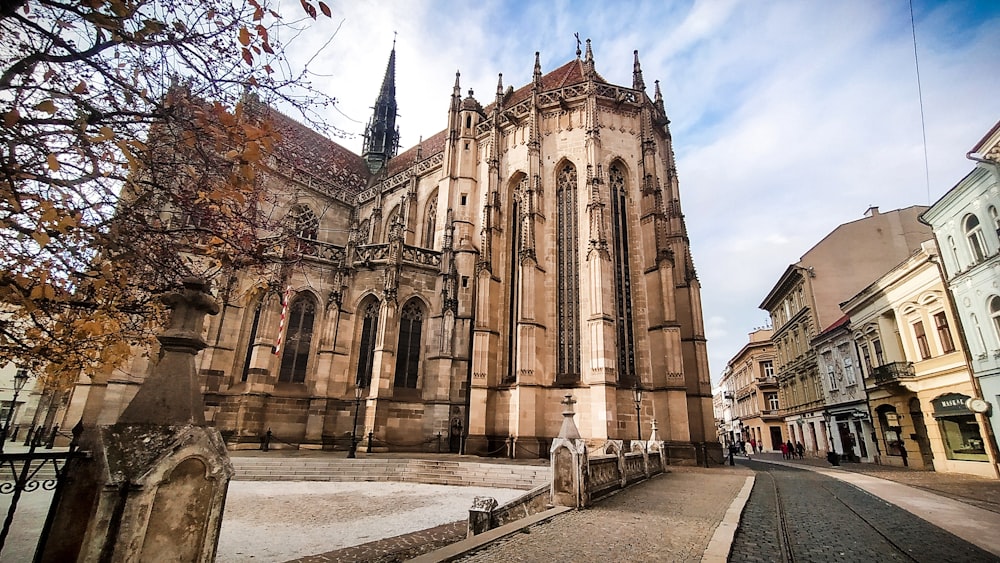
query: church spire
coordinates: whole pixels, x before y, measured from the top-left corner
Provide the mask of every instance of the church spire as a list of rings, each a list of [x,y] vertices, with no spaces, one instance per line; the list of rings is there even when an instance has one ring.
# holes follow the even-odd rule
[[[633,90],[645,91],[645,85],[639,60],[638,50],[634,50],[633,79]]]
[[[399,135],[395,122],[397,114],[397,105],[395,95],[395,38],[380,92],[374,106],[374,113],[366,128],[364,141],[365,145],[362,156],[366,162],[370,171],[376,173],[383,168],[389,159],[396,155],[398,149]]]

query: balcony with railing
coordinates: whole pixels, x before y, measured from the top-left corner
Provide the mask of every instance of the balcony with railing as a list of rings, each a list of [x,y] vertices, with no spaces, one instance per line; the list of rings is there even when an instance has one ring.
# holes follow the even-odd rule
[[[914,367],[912,362],[891,362],[874,368],[873,367],[871,376],[876,385],[880,385],[899,382],[900,380],[913,378],[915,375]]]

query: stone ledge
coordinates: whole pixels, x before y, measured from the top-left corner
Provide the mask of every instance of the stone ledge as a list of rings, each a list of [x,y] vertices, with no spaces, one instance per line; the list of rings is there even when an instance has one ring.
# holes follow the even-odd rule
[[[450,545],[446,547],[420,556],[411,560],[411,563],[430,563],[451,561],[468,553],[474,551],[502,538],[535,524],[545,521],[563,513],[575,509],[568,507],[555,507],[545,511],[494,529]]]

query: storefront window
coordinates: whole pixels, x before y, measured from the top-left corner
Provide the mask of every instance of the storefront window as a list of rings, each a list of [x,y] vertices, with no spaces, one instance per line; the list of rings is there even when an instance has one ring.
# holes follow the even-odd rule
[[[989,461],[986,453],[984,443],[979,430],[979,425],[974,415],[967,415],[943,417],[938,420],[941,429],[941,433],[944,438],[945,448],[948,459],[978,461]]]
[[[967,409],[965,405],[969,397],[959,393],[947,393],[936,398],[931,401],[934,411],[934,415],[938,422],[948,459],[972,461],[988,461],[983,440],[978,422],[972,412]]]

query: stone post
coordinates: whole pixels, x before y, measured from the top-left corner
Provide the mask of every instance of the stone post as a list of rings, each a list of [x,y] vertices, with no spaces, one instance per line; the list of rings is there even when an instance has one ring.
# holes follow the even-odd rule
[[[81,561],[121,562],[128,561],[173,561],[210,562],[214,560],[228,483],[233,473],[224,442],[216,429],[205,427],[203,399],[195,369],[195,355],[206,346],[200,336],[205,314],[216,314],[220,309],[201,280],[187,279],[182,290],[165,295],[162,300],[172,312],[169,326],[158,336],[162,356],[116,424],[85,428],[80,447],[92,454],[86,459],[75,460],[68,466],[65,493],[55,510],[53,528],[60,531],[50,535],[46,544],[40,548],[39,561]]]
[[[565,406],[563,413],[564,420],[558,437],[554,439],[550,451],[552,474],[551,496],[553,505],[580,508],[589,505],[588,474],[588,456],[585,442],[581,437],[573,419],[574,415],[573,406],[576,402],[569,393],[562,402]]]
[[[473,506],[469,510],[469,515],[467,537],[471,537],[489,531],[492,527],[492,513],[499,503],[493,497],[474,497]]]

